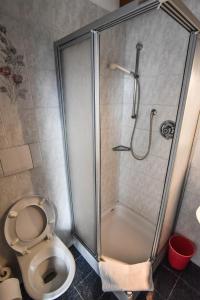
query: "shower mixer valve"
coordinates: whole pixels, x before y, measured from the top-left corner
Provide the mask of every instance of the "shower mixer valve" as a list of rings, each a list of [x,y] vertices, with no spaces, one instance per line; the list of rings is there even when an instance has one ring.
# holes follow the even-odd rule
[[[167,120],[163,122],[160,127],[160,132],[163,137],[168,140],[171,139],[173,139],[174,136],[176,123],[175,122],[170,120]]]

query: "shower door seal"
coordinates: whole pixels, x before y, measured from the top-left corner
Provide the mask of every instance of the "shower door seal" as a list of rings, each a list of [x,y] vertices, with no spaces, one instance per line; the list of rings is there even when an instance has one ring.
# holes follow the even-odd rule
[[[58,91],[61,107],[61,114],[63,119],[63,110],[62,103],[63,95],[60,57],[62,49],[71,45],[83,39],[91,37],[92,57],[92,73],[94,113],[94,126],[95,130],[94,135],[94,144],[95,160],[94,164],[95,172],[95,185],[96,205],[97,209],[96,213],[97,219],[97,226],[96,230],[97,234],[97,253],[95,253],[95,257],[99,259],[101,255],[101,240],[100,233],[101,229],[100,192],[100,141],[99,90],[99,40],[98,33],[104,30],[152,10],[159,8],[168,13],[173,19],[181,24],[191,34],[190,43],[188,50],[187,64],[186,65],[181,95],[182,105],[178,109],[177,123],[181,121],[183,114],[183,103],[185,103],[188,84],[191,72],[192,60],[192,56],[194,52],[196,42],[195,33],[200,31],[200,23],[181,1],[171,0],[162,3],[158,0],[149,0],[143,1],[137,0],[128,4],[113,12],[108,14],[88,25],[61,39],[54,43],[58,86]],[[160,210],[157,223],[155,237],[153,244],[151,259],[156,257],[158,247],[161,229],[163,224],[167,193],[168,183],[165,182],[164,190],[165,195],[161,202]],[[65,120],[62,121],[65,144],[66,159],[68,164],[66,136]],[[173,143],[172,149],[172,153],[176,151],[179,128],[177,129],[175,135],[176,142]],[[170,161],[168,167],[168,177],[171,173],[173,168],[173,157],[170,156]],[[75,235],[89,251],[90,250],[76,234]],[[67,167],[68,181],[69,179],[69,170]],[[176,7],[178,5],[179,9],[177,12]]]
[[[100,167],[101,157],[100,148],[101,150],[100,139],[100,91],[99,84],[100,78],[99,56],[100,58],[99,49],[99,33],[96,31],[92,30],[92,40],[93,44],[92,47],[92,51],[93,59],[92,57],[93,65],[93,87],[94,109],[94,122],[95,130],[94,135],[95,143],[94,147],[95,147],[95,188],[96,203],[97,211],[97,226],[96,230],[97,236],[97,254],[96,256],[98,260],[100,260],[101,252],[101,172]]]
[[[60,108],[62,127],[64,143],[66,166],[67,180],[69,193],[71,213],[72,219],[72,232],[74,237],[79,240],[79,241],[94,257],[98,258],[98,253],[100,253],[100,198],[99,194],[100,188],[100,170],[98,166],[100,165],[100,148],[99,141],[100,139],[99,134],[100,130],[99,121],[99,63],[98,59],[99,55],[99,40],[98,33],[92,29],[91,31],[79,36],[71,38],[72,37],[67,38],[64,42],[60,43],[55,42],[54,46],[57,78],[58,93]],[[90,40],[91,60],[92,101],[93,118],[93,143],[94,159],[93,166],[95,177],[95,184],[93,188],[96,200],[96,239],[97,251],[95,252],[91,250],[86,241],[83,241],[80,237],[76,232],[75,227],[75,223],[73,209],[72,192],[70,176],[70,170],[69,163],[70,159],[68,153],[67,129],[66,126],[65,109],[63,89],[61,54],[63,50],[87,39]]]

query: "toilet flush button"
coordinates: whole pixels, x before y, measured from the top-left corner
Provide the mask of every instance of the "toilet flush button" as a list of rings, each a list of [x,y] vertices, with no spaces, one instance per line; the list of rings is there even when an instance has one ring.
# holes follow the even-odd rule
[[[10,211],[8,216],[11,218],[16,218],[18,216],[18,212],[14,211]]]

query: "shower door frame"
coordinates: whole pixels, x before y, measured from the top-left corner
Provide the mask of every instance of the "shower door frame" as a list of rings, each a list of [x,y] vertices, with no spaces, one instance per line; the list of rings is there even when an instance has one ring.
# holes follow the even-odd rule
[[[63,135],[65,156],[65,160],[67,179],[70,203],[70,208],[72,220],[72,229],[73,235],[93,256],[97,258],[99,251],[100,247],[99,232],[100,224],[98,223],[100,211],[100,202],[98,190],[99,190],[100,170],[98,167],[100,164],[100,152],[98,151],[100,148],[99,144],[100,139],[98,133],[100,132],[99,125],[99,113],[98,109],[99,105],[98,101],[99,87],[98,83],[99,81],[99,72],[97,60],[99,56],[98,48],[99,40],[98,42],[99,37],[97,32],[93,30],[91,31],[73,38],[66,39],[64,43],[59,44],[59,46],[54,43],[55,61],[57,78],[58,94],[62,129]],[[93,164],[94,171],[95,175],[95,184],[93,187],[96,200],[97,198],[96,205],[96,237],[96,241],[97,249],[96,253],[90,249],[86,242],[82,240],[80,236],[76,233],[73,209],[72,192],[70,176],[70,170],[69,163],[70,159],[68,153],[67,129],[66,123],[64,98],[62,76],[62,71],[61,54],[63,50],[85,40],[90,40],[91,66],[92,95],[93,125],[93,150],[95,154],[94,156],[95,158]]]
[[[101,256],[101,157],[100,146],[101,142],[100,135],[100,107],[99,84],[99,33],[116,25],[152,10],[157,9],[162,9],[172,17],[176,21],[181,24],[184,28],[190,32],[190,37],[186,62],[178,108],[177,109],[177,117],[176,122],[178,125],[175,131],[174,138],[171,148],[165,180],[163,188],[163,193],[160,204],[160,208],[156,226],[155,235],[152,245],[151,259],[155,260],[157,253],[167,204],[167,200],[176,152],[186,100],[191,73],[195,50],[197,37],[196,33],[200,28],[200,23],[180,1],[172,0],[167,1],[161,5],[160,0],[148,0],[142,3],[138,0],[136,0],[111,13],[55,42],[54,46],[56,66],[58,93],[63,131],[66,162],[66,168],[69,190],[69,195],[71,207],[73,234],[89,251],[98,261]],[[94,132],[94,146],[95,160],[94,164],[95,176],[95,188],[96,218],[96,231],[97,253],[92,252],[89,248],[86,243],[82,241],[75,231],[73,215],[73,205],[71,195],[70,181],[69,158],[67,154],[67,140],[63,102],[63,93],[61,67],[61,53],[63,49],[89,37],[93,38],[91,44],[92,80],[93,110]],[[168,1],[170,5],[175,2],[175,9],[168,8]],[[177,16],[177,8],[178,6],[180,15]]]

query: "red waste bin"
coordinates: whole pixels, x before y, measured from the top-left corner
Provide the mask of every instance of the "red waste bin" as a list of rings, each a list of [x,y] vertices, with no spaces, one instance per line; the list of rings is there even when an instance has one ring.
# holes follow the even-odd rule
[[[181,270],[185,269],[191,258],[194,255],[196,247],[195,247],[194,243],[185,237],[183,236],[178,235],[174,235],[170,238],[169,243],[168,260],[170,264],[174,269]]]

